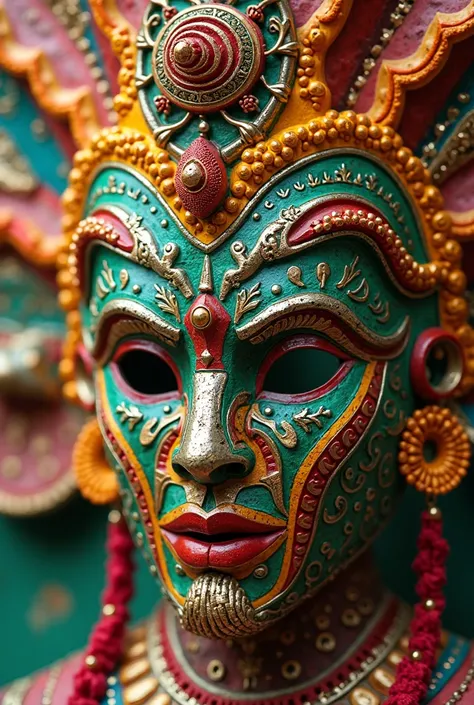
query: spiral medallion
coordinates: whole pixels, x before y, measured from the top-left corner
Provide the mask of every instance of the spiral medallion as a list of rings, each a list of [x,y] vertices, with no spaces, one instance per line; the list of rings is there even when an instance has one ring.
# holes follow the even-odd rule
[[[227,107],[249,92],[262,72],[264,60],[264,49],[263,38],[259,29],[248,17],[232,7],[217,4],[189,8],[179,13],[164,27],[157,40],[153,55],[153,73],[155,81],[163,95],[176,105],[192,112],[203,113],[216,111]]]

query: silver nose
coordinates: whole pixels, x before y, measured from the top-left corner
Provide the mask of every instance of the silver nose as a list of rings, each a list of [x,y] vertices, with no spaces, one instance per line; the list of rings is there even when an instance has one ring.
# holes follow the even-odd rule
[[[173,457],[173,467],[178,474],[185,477],[190,476],[198,482],[205,484],[212,484],[225,481],[227,479],[244,476],[249,471],[249,460],[232,450],[222,424],[222,404],[224,391],[228,376],[225,371],[197,371],[194,376],[192,400],[187,412],[180,444]]]

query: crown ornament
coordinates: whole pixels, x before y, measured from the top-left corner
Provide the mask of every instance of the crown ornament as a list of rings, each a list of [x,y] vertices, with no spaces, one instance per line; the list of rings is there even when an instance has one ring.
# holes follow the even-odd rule
[[[187,225],[197,225],[198,233],[203,225],[193,220],[211,217],[223,202],[229,186],[228,169],[240,156],[244,148],[262,141],[268,136],[287,102],[295,79],[299,49],[293,15],[287,0],[263,1],[257,5],[247,2],[194,4],[177,0],[173,5],[161,0],[148,6],[136,39],[136,65],[135,84],[138,102],[147,127],[158,147],[164,147],[178,165],[174,177],[177,195],[187,216]],[[236,211],[236,204],[232,201],[226,204],[210,225],[223,225],[225,211]]]
[[[353,21],[350,2],[327,0],[312,15],[304,6],[280,0],[272,2],[200,3],[154,1],[127,14],[100,0],[92,0],[91,9],[120,61],[119,92],[114,101],[121,129],[113,139],[136,145],[139,135],[145,149],[162,150],[159,165],[150,170],[160,193],[196,246],[208,249],[220,242],[260,189],[282,167],[327,146],[340,146],[349,141],[391,157],[394,132],[402,117],[405,95],[433,77],[452,46],[473,31],[474,11],[471,5],[452,15],[435,15],[424,27],[424,40],[416,46],[408,71],[406,61],[384,61],[384,53],[394,32],[402,33],[400,22],[381,36],[381,44],[374,45],[355,84],[344,87],[345,95],[336,117],[333,92],[342,92],[327,75],[327,63],[335,70],[333,55],[340,32],[344,36]],[[371,100],[362,88],[372,82]],[[107,131],[95,144],[106,146]],[[408,23],[409,3],[403,11],[403,21]]]

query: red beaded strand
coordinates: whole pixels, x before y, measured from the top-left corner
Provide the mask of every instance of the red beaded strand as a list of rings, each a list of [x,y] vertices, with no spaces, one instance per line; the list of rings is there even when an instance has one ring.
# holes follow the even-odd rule
[[[390,689],[385,705],[419,705],[426,696],[432,672],[436,664],[436,651],[440,643],[441,633],[441,619],[445,606],[444,588],[446,584],[446,561],[449,550],[448,544],[442,535],[443,526],[439,509],[433,507],[422,514],[422,526],[418,541],[418,554],[413,564],[414,569],[418,576],[416,591],[421,601],[416,604],[411,624],[411,637],[409,641],[409,655],[404,657],[398,667],[395,683]]]
[[[108,558],[107,567],[107,584],[103,594],[103,602],[102,617],[93,630],[83,664],[74,678],[74,691],[68,701],[68,705],[99,705],[105,697],[108,677],[116,667],[123,653],[123,644],[126,626],[129,619],[128,605],[133,593],[133,576],[134,566],[132,555],[134,546],[125,522],[118,511],[113,510],[110,515],[110,520],[107,545]]]

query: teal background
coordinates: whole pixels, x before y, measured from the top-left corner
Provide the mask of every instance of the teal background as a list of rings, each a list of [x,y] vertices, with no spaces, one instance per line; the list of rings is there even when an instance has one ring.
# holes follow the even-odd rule
[[[66,507],[54,514],[40,518],[17,520],[0,517],[0,603],[2,607],[0,645],[0,685],[37,669],[84,645],[91,627],[98,615],[100,594],[104,583],[105,536],[107,511],[90,506],[77,497]],[[474,473],[470,474],[459,489],[441,501],[445,519],[445,533],[451,545],[448,569],[448,606],[446,611],[445,626],[466,636],[474,636],[474,608],[473,604],[474,574],[470,541],[474,533]],[[401,502],[396,517],[376,544],[377,558],[388,585],[404,598],[414,601],[413,580],[410,563],[415,553],[415,544],[423,498],[410,488]],[[39,629],[32,624],[32,616],[42,590],[49,585],[61,587],[71,598],[71,610],[66,614],[54,616]],[[138,620],[150,612],[158,594],[156,584],[137,553],[138,568],[136,596],[133,605],[134,620]]]

